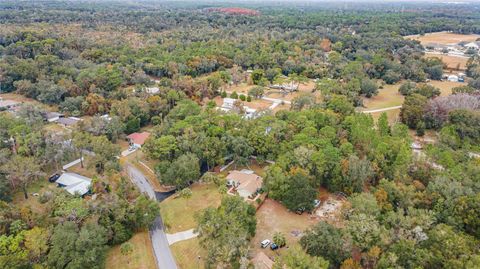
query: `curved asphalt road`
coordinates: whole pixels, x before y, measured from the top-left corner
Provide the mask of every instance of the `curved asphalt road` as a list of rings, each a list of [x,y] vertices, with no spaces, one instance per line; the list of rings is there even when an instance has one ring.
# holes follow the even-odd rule
[[[163,222],[160,216],[155,219],[154,223],[150,229],[150,234],[153,248],[157,263],[158,268],[163,269],[178,269],[176,264],[173,256],[170,250],[166,235],[163,228]],[[150,199],[157,199],[155,192],[150,184],[143,174],[137,169],[131,165],[127,164],[126,169],[129,176],[133,183],[139,188],[141,192],[146,194]]]

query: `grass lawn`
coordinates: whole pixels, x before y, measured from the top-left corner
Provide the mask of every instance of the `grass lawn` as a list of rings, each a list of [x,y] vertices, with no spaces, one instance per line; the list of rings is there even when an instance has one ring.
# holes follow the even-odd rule
[[[164,222],[167,227],[167,233],[175,233],[191,229],[196,227],[196,223],[194,218],[194,214],[208,207],[218,207],[220,204],[222,195],[218,191],[218,187],[213,184],[202,184],[196,183],[191,186],[192,194],[191,198],[182,198],[177,195],[174,195],[161,202],[160,206],[161,212]]]
[[[384,108],[402,105],[405,97],[401,95],[398,91],[399,87],[403,84],[401,83],[403,82],[392,85],[385,84],[383,89],[378,89],[378,95],[374,96],[370,98],[363,98],[365,108],[363,110],[368,110]]]
[[[129,268],[138,269],[156,269],[156,264],[153,252],[151,245],[150,237],[148,231],[144,231],[135,234],[129,241],[133,246],[133,252],[126,256],[122,255],[120,251],[120,245],[115,246],[110,249],[107,254],[106,264],[105,268],[110,269],[125,269]]]
[[[393,109],[395,110],[390,110],[382,112],[380,112],[370,113],[373,118],[376,123],[383,112],[387,114],[387,116],[389,124],[393,124],[401,121],[400,120],[399,115],[400,117],[400,109]]]
[[[447,96],[451,94],[452,93],[452,89],[456,87],[463,86],[467,85],[467,83],[458,82],[444,81],[439,81],[433,80],[429,82],[428,83],[440,89],[441,91],[441,96]]]
[[[13,203],[20,208],[30,208],[33,212],[38,213],[44,213],[46,209],[45,204],[41,204],[38,200],[38,197],[32,195],[33,193],[37,193],[41,194],[46,191],[57,189],[56,184],[49,183],[46,179],[41,179],[29,185],[27,193],[28,193],[28,199],[25,199],[23,191],[16,192],[13,196]]]
[[[170,246],[172,252],[174,256],[178,266],[182,269],[195,269],[204,268],[204,258],[206,255],[206,251],[199,246],[199,241],[196,237],[188,240],[178,242]],[[200,255],[200,259],[198,258]]]

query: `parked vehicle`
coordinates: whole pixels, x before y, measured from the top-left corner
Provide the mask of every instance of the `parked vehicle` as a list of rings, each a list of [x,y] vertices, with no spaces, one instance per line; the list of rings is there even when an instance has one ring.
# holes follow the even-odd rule
[[[271,250],[273,250],[273,251],[279,248],[279,246],[277,244],[273,243],[270,245]]]
[[[314,199],[314,207],[316,208],[320,206],[321,202],[321,201],[316,199],[315,201]]]
[[[264,248],[268,247],[270,244],[272,242],[268,239],[266,239],[261,242],[261,247]]]
[[[305,208],[300,208],[296,210],[295,213],[299,215],[302,215],[305,210]]]
[[[57,173],[52,175],[48,178],[48,181],[52,183],[56,181],[61,175]]]

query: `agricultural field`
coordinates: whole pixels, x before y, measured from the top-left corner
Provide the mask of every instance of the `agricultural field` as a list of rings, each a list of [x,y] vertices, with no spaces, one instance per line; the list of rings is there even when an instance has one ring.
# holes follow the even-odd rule
[[[480,37],[480,35],[475,34],[471,34],[467,35],[448,32],[436,32],[434,33],[430,33],[423,35],[414,35],[406,36],[405,38],[417,40],[423,45],[435,43],[443,45],[448,45],[457,44],[461,42],[472,42],[478,40]]]
[[[426,52],[425,55],[426,58],[440,58],[445,65],[446,65],[446,69],[451,70],[463,71],[466,70],[466,65],[469,58],[470,57],[461,56],[449,55],[432,52]]]

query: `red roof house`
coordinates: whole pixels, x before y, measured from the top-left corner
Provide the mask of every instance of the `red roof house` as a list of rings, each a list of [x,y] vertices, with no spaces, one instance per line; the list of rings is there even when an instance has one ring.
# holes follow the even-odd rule
[[[150,133],[148,132],[144,132],[140,133],[133,133],[127,136],[127,140],[129,141],[130,145],[135,147],[139,148],[143,145],[150,135]]]

